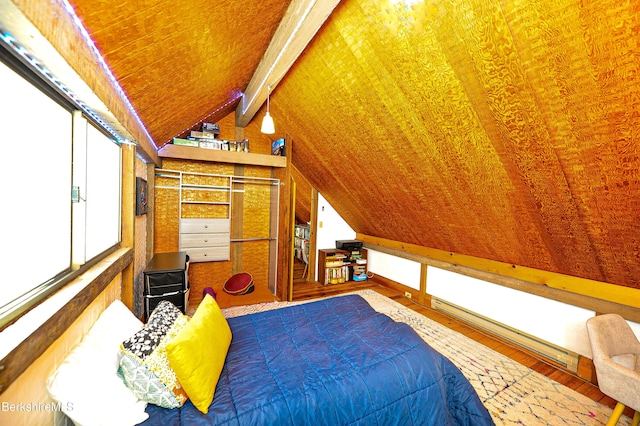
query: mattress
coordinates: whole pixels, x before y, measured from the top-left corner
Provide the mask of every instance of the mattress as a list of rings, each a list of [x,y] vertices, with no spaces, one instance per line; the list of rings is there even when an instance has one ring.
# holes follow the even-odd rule
[[[167,409],[149,404],[147,408],[150,417],[143,425],[347,425],[351,424],[372,425],[412,424],[417,425],[492,425],[493,421],[470,384],[455,365],[424,342],[411,327],[376,311],[359,295],[347,295],[228,319],[233,337],[212,403],[207,414],[200,413],[189,401],[180,409]]]

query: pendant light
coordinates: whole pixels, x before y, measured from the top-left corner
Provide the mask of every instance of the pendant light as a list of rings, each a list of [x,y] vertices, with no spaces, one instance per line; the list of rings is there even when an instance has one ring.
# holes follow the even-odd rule
[[[275,132],[274,122],[273,119],[270,114],[269,110],[270,90],[270,86],[268,86],[267,106],[267,110],[262,122],[261,131],[262,133],[267,134],[274,134]]]

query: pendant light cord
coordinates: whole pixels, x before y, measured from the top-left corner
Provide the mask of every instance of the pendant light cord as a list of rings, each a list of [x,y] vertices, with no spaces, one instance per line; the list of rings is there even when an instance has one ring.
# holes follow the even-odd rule
[[[267,112],[271,111],[270,110],[270,85],[268,85],[268,89],[267,106]]]

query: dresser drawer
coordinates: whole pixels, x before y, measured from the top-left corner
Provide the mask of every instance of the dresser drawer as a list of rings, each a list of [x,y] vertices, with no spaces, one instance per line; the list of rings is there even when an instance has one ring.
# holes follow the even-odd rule
[[[166,300],[175,305],[182,313],[186,314],[187,311],[190,289],[186,289],[181,291],[176,291],[161,295],[144,295],[145,313],[145,322],[147,321],[149,316],[161,301]]]
[[[230,242],[223,246],[208,247],[198,248],[186,248],[184,249],[190,257],[190,262],[200,262],[219,261],[230,260]]]
[[[180,246],[182,249],[191,248],[207,247],[229,245],[229,235],[225,233],[223,234],[217,233],[215,234],[181,234],[180,239]]]
[[[145,296],[155,296],[176,293],[184,291],[186,287],[185,283],[176,283],[178,284],[158,285],[153,286],[145,288]]]
[[[219,233],[223,233],[228,236],[230,232],[230,219],[204,219],[190,218],[188,219],[181,219],[181,228],[180,233],[185,234]]]
[[[188,283],[187,270],[189,263],[189,257],[184,251],[171,253],[156,253],[148,264],[143,272],[144,278],[143,295],[145,303],[144,310],[144,317],[146,321],[153,310],[160,301],[165,300],[169,300],[184,312],[185,312],[188,305],[189,285]]]
[[[146,280],[146,285],[147,289],[150,287],[178,284],[183,284],[185,281],[185,271],[177,271],[173,272],[151,273],[145,274]]]

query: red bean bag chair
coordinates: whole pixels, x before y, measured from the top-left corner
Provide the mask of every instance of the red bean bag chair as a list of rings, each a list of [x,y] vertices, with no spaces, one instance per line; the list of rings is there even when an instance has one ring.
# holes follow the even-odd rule
[[[242,273],[235,274],[228,279],[223,286],[223,290],[227,293],[233,295],[242,295],[250,293],[254,291],[254,284],[252,275],[248,273],[244,272]]]

